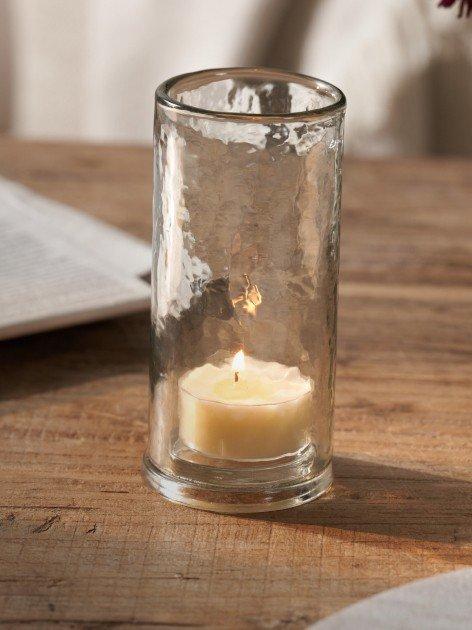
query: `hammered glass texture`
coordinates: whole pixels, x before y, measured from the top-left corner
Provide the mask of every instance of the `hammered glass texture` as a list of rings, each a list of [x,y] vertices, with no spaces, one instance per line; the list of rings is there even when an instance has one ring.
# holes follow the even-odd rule
[[[314,476],[330,463],[334,389],[343,111],[321,120],[242,120],[220,119],[166,107],[157,102],[155,120],[155,180],[152,303],[152,346],[150,432],[149,455],[158,468],[170,475],[175,474],[175,456],[178,437],[178,380],[183,373],[220,356],[229,356],[240,348],[255,358],[295,366],[313,381],[311,442],[314,448],[310,466]],[[329,104],[330,97],[293,82],[269,81],[266,76],[258,81],[216,79],[194,89],[173,87],[171,96],[184,104],[231,113],[276,114],[307,110]],[[238,299],[250,284],[260,292],[260,304],[248,310]]]

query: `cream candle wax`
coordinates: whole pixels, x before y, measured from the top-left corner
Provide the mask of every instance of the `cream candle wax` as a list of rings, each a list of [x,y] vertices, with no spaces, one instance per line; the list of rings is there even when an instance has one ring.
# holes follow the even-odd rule
[[[244,461],[271,459],[297,452],[309,442],[309,432],[311,425],[310,408],[312,388],[311,380],[303,376],[297,367],[290,367],[274,362],[266,362],[247,357],[240,351],[231,362],[218,366],[208,363],[186,373],[179,381],[180,438],[189,447],[211,457]]]

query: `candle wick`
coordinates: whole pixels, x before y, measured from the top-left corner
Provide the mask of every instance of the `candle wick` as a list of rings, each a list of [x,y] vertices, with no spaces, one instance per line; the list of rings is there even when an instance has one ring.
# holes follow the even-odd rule
[[[238,382],[239,380],[239,373],[236,371],[235,370],[234,377],[234,382]]]

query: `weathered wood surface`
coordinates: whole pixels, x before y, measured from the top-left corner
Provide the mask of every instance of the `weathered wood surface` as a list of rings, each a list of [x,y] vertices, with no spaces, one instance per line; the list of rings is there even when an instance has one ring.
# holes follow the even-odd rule
[[[329,496],[300,509],[249,518],[213,515],[169,504],[143,486],[139,470],[146,436],[148,316],[141,315],[0,343],[1,520],[0,621],[7,627],[63,628],[221,626],[243,628],[299,628],[361,598],[414,579],[472,564],[472,320],[472,161],[407,159],[387,161],[347,161],[345,166],[344,209],[337,388],[335,489]],[[148,149],[22,143],[3,138],[0,142],[0,174],[16,179],[49,196],[74,205],[144,238],[150,236],[151,154]]]

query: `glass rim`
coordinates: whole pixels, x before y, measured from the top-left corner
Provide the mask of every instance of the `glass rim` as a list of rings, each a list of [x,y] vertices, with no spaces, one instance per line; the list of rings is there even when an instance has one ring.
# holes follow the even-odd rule
[[[327,81],[306,75],[281,69],[259,66],[250,66],[248,67],[234,67],[206,69],[177,75],[166,80],[157,87],[155,94],[156,102],[160,105],[179,112],[200,117],[230,121],[253,122],[262,124],[276,122],[316,120],[330,118],[344,111],[346,107],[346,97],[340,89]],[[255,77],[270,77],[293,82],[334,98],[333,102],[325,106],[296,112],[265,114],[259,114],[239,112],[227,112],[202,108],[185,104],[170,96],[170,90],[182,80],[201,77],[206,75],[223,78],[236,78],[240,77],[249,78],[251,74]]]

